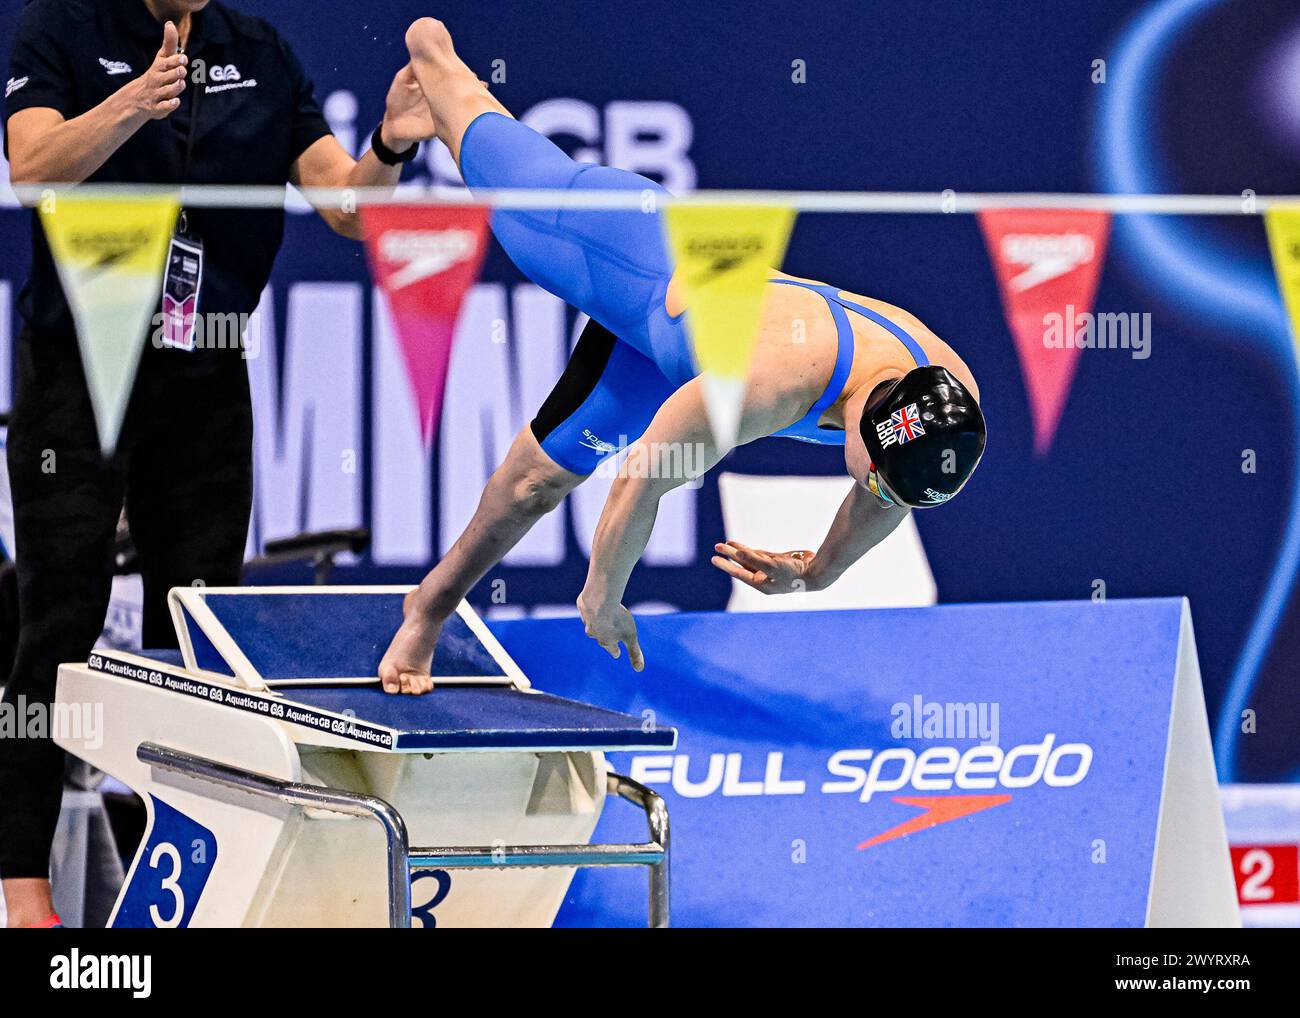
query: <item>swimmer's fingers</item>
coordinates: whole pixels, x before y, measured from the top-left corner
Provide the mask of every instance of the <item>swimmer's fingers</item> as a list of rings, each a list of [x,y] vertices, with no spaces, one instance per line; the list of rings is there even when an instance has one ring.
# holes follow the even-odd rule
[[[715,559],[714,564],[725,572],[744,582],[761,590],[769,583],[776,571],[777,564],[770,554],[749,548],[735,541],[715,544],[715,550],[720,558],[739,568],[740,572],[734,572]]]
[[[400,693],[411,695],[423,695],[433,690],[433,681],[430,674],[415,672],[402,672],[400,676]]]
[[[720,554],[712,557],[711,562],[714,566],[728,575],[742,582],[752,586],[759,586],[763,581],[759,579],[759,575],[746,569],[731,559]]]
[[[640,672],[644,667],[644,656],[640,647],[635,622],[629,611],[620,606],[613,620],[607,618],[587,623],[586,634],[593,639],[616,661],[622,654],[622,644],[627,647],[630,662],[634,670]]]
[[[776,565],[775,557],[770,553],[757,549],[750,548],[736,541],[732,541],[728,543],[735,551],[734,558],[742,565],[754,572],[760,572],[771,573]]]
[[[644,656],[639,644],[639,640],[635,622],[629,614],[626,628],[622,634],[622,638],[628,650],[629,660],[635,672],[641,672],[645,666]]]
[[[592,639],[614,659],[618,659],[621,655],[619,634],[617,628],[604,618],[593,618],[585,621],[585,634]]]

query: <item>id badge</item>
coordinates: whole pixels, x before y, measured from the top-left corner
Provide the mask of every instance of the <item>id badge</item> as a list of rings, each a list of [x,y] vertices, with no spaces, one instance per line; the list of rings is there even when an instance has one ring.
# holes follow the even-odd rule
[[[163,288],[162,307],[162,346],[193,351],[198,319],[197,313],[203,272],[203,247],[201,239],[177,234],[171,239]]]

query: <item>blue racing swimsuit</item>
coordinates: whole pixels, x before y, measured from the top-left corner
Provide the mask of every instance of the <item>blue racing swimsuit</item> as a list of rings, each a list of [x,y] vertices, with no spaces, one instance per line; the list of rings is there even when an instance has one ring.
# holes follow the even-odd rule
[[[574,473],[588,475],[608,456],[639,438],[668,397],[697,374],[684,318],[667,314],[664,301],[674,268],[657,210],[542,210],[496,210],[492,218],[492,231],[514,263],[532,281],[590,316],[563,375],[530,426],[541,447],[557,464]],[[648,207],[656,209],[669,192],[654,182],[630,171],[574,161],[548,139],[517,121],[497,113],[484,113],[469,125],[461,142],[461,171],[469,188],[640,191],[652,199]],[[847,310],[869,317],[900,339],[920,366],[929,363],[919,345],[894,323],[868,308],[840,298],[835,287],[776,278],[772,283],[802,286],[822,294],[835,320],[839,342],[835,365],[826,389],[805,416],[775,435],[824,444],[844,444],[843,431],[818,427],[820,415],[840,396],[853,363],[854,337]]]

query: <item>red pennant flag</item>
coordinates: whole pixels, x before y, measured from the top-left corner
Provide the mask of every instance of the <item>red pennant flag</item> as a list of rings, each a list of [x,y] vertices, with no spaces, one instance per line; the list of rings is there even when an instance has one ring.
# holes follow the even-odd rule
[[[1049,449],[1071,387],[1081,347],[1074,342],[1079,315],[1091,315],[1108,237],[1110,214],[1085,210],[1014,209],[981,211],[979,219],[998,280],[1004,308],[1025,378],[1034,430],[1034,451],[1041,455]]]
[[[362,207],[362,222],[372,275],[385,293],[418,410],[421,435],[427,449],[431,446],[443,399],[455,324],[465,295],[478,276],[486,249],[488,210],[481,206],[376,205]]]

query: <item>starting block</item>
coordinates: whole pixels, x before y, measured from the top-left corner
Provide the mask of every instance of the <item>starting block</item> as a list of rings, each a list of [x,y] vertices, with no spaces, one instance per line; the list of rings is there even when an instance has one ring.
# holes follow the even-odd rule
[[[87,663],[60,666],[56,702],[66,723],[58,745],[131,786],[147,804],[148,825],[109,924],[116,927],[258,926],[548,926],[553,922],[577,866],[647,866],[650,926],[665,926],[669,919],[669,834],[665,803],[655,792],[607,770],[604,752],[671,750],[676,730],[537,691],[466,603],[445,625],[435,656],[435,691],[425,696],[387,695],[377,685],[377,664],[401,619],[404,588],[390,587],[174,588],[169,600],[181,650],[177,652],[95,652]],[[589,844],[608,794],[628,800],[645,811],[649,838],[637,844]]]

